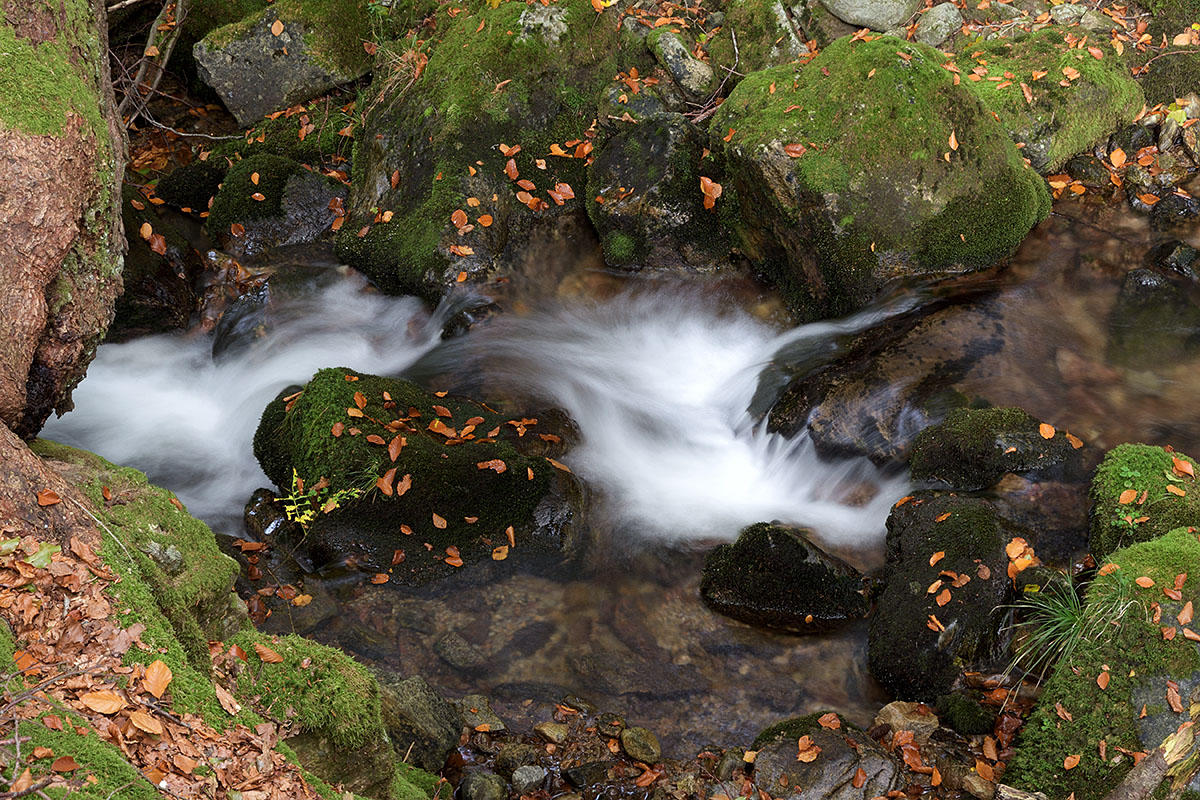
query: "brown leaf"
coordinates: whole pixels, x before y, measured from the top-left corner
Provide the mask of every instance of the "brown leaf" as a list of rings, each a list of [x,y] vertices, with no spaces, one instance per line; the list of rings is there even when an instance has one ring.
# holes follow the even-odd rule
[[[821,748],[814,743],[811,736],[805,735],[798,738],[798,748],[797,761],[809,763],[815,760],[821,752]]]
[[[237,715],[241,709],[240,705],[232,695],[223,687],[218,683],[214,683],[214,687],[217,698],[222,708],[232,716]]]
[[[39,506],[43,507],[55,505],[61,502],[61,498],[52,489],[44,489],[37,492],[37,501]]]
[[[1180,625],[1187,625],[1193,620],[1193,602],[1189,599],[1185,604],[1177,616],[1177,620]]]
[[[393,463],[400,454],[403,448],[407,443],[405,438],[401,435],[396,435],[388,444],[388,452],[389,458]]]
[[[503,460],[497,459],[493,459],[491,460],[477,463],[477,468],[481,470],[490,469],[499,474],[505,472],[507,469],[507,465]]]
[[[107,690],[101,690],[87,693],[80,696],[79,700],[90,709],[98,713],[109,715],[115,714],[127,705],[124,700],[114,692]]]
[[[1150,578],[1146,576],[1140,576],[1135,579],[1135,583],[1140,587],[1145,588],[1149,588],[1153,587],[1155,582]]]
[[[1054,438],[1056,431],[1053,426],[1043,422],[1039,426],[1039,433],[1041,437],[1048,440]]]
[[[58,757],[51,765],[51,770],[55,772],[68,772],[76,770],[80,767],[70,755]]]
[[[832,730],[836,730],[841,727],[841,723],[837,714],[833,712],[829,712],[818,717],[818,723],[824,728]]]
[[[955,133],[952,129],[948,142],[949,146],[952,151],[956,151],[959,145]]]
[[[1178,684],[1174,681],[1167,680],[1167,684],[1166,699],[1173,712],[1182,713],[1184,709],[1178,688]]]
[[[494,561],[502,561],[506,559],[509,551],[509,546],[505,545],[501,545],[493,549],[491,556]]]
[[[935,523],[939,523],[944,521],[952,516],[952,512],[945,512],[937,516],[934,520]]]
[[[1101,690],[1105,690],[1109,684],[1110,680],[1110,673],[1107,671],[1103,671],[1096,677],[1096,682]]]
[[[435,513],[432,513],[432,522],[435,528],[441,529],[445,529],[447,526],[447,521],[442,517]]]
[[[1064,769],[1069,770],[1073,769],[1079,764],[1081,757],[1079,754],[1071,754],[1066,757],[1063,762]]]
[[[1185,475],[1195,478],[1194,468],[1191,463],[1182,459],[1172,456],[1173,466],[1173,471],[1180,476]]]
[[[280,654],[261,643],[254,643],[255,652],[264,663],[282,663],[284,659]]]
[[[139,710],[135,710],[130,713],[129,718],[133,726],[145,732],[156,735],[161,735],[164,729],[161,723],[146,712]]]
[[[1126,163],[1127,157],[1124,151],[1120,148],[1115,148],[1110,154],[1110,160],[1113,167],[1121,167]]]
[[[335,422],[331,429],[331,434],[336,438],[340,437],[343,433],[345,428],[344,422],[339,421]]]
[[[284,30],[284,25],[281,20],[276,19],[271,27],[271,31],[273,35],[277,37],[281,35]]]
[[[1186,496],[1186,490],[1185,490],[1178,486],[1173,484],[1168,484],[1166,487],[1166,491],[1171,494],[1181,497]]]
[[[387,574],[383,573],[377,573],[371,576],[370,582],[373,584],[383,584],[388,582],[389,578]]]
[[[863,768],[859,767],[852,779],[852,786],[857,789],[862,788],[866,781],[867,775]]]
[[[1123,505],[1131,504],[1136,500],[1138,493],[1136,489],[1127,489],[1122,491],[1118,498],[1118,504]]]
[[[784,145],[785,154],[792,158],[798,158],[804,155],[807,149],[804,145],[797,143],[792,143]]]
[[[161,699],[173,676],[169,667],[163,661],[155,659],[147,668],[142,681],[143,688],[157,698]]]
[[[985,761],[976,758],[975,763],[975,770],[983,779],[990,782],[995,780],[995,775],[993,767]]]
[[[384,475],[376,479],[376,486],[384,495],[389,497],[393,495],[393,484],[397,470],[395,466],[384,472]]]
[[[949,589],[942,589],[935,599],[938,606],[941,607],[946,605],[951,599],[951,594]]]

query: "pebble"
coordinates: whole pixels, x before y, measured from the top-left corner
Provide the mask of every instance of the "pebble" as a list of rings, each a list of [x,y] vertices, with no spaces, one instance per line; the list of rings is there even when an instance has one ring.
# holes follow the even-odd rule
[[[567,724],[548,721],[536,724],[533,730],[539,736],[546,741],[557,745],[565,742],[569,733],[569,728]]]
[[[463,780],[459,789],[463,800],[504,800],[507,795],[507,785],[503,778],[490,772],[481,772],[468,774]]]
[[[527,794],[539,788],[542,784],[546,776],[546,772],[542,767],[534,765],[521,766],[513,772],[512,779],[513,788],[520,794]]]
[[[655,764],[661,757],[662,751],[656,736],[649,730],[639,727],[633,727],[624,729],[620,734],[620,742],[623,749],[630,758],[648,764]]]

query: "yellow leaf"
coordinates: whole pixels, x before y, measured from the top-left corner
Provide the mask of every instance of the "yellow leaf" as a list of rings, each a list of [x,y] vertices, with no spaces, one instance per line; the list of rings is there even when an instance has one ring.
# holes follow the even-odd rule
[[[82,703],[90,709],[99,713],[109,715],[114,714],[124,708],[126,704],[122,697],[111,691],[103,690],[84,694],[79,698]]]
[[[135,710],[130,713],[129,717],[131,722],[136,728],[155,735],[161,735],[163,732],[163,727],[160,722],[145,712],[140,710]]]

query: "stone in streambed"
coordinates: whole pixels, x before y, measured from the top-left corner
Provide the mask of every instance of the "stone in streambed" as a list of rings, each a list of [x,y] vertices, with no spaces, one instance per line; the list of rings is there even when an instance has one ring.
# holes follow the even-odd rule
[[[526,765],[515,770],[512,775],[512,781],[513,787],[518,794],[525,795],[541,787],[546,777],[546,770],[540,766],[532,765]]]
[[[463,779],[459,788],[459,792],[463,800],[504,800],[507,796],[508,786],[502,777],[489,772],[468,773]]]
[[[838,716],[836,729],[820,725],[821,714],[815,713],[773,725],[761,732],[752,747],[758,751],[754,764],[755,781],[760,787],[770,787],[770,796],[801,800],[805,798],[826,798],[838,800],[863,800],[884,795],[901,784],[902,774],[900,765],[871,738]],[[797,742],[803,736],[810,737],[812,745],[820,750],[810,762],[799,761]],[[858,788],[854,788],[856,774],[861,769],[866,777]]]
[[[483,695],[471,694],[463,697],[455,702],[465,725],[474,731],[486,732],[494,734],[506,732],[507,727],[503,721],[494,711],[491,707],[489,698]]]
[[[920,6],[919,0],[821,0],[822,4],[834,15],[845,22],[879,31],[886,31],[907,22]]]
[[[867,609],[862,576],[846,563],[820,550],[805,537],[806,530],[760,523],[743,530],[736,542],[717,546],[706,558],[700,589],[702,599],[716,611],[747,623],[796,632],[820,632],[839,622],[864,616]]]
[[[442,697],[419,675],[397,681],[388,681],[385,676],[380,676],[382,691],[382,708],[384,724],[398,753],[405,754],[408,761],[430,771],[439,771],[458,742],[462,727],[462,720],[458,711]]]
[[[620,732],[620,744],[626,755],[635,760],[648,764],[654,764],[660,759],[662,754],[661,747],[656,736],[651,731],[637,726],[628,728]]]
[[[569,732],[569,728],[566,724],[547,721],[536,724],[534,727],[534,732],[546,741],[553,744],[561,744],[566,741]]]

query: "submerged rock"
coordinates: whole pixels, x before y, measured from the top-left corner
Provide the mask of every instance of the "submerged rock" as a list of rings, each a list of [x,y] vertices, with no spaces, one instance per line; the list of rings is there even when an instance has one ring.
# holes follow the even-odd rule
[[[705,602],[716,611],[747,623],[802,633],[822,632],[841,621],[861,618],[867,611],[863,577],[848,564],[822,551],[807,539],[804,530],[761,523],[745,528],[734,543],[719,545],[707,556],[699,591]]]
[[[930,702],[948,691],[963,670],[994,653],[1005,610],[1001,607],[1010,593],[1005,546],[1017,531],[998,515],[990,503],[980,499],[921,492],[894,509],[888,520],[885,586],[870,621],[868,655],[871,672],[888,691],[898,698]]]
[[[435,691],[422,677],[416,676],[396,681],[381,675],[383,721],[398,753],[407,754],[405,760],[429,771],[439,771],[458,742],[462,727],[462,720],[458,711]]]
[[[755,783],[774,797],[787,798],[820,798],[824,800],[862,800],[885,795],[902,784],[903,774],[900,764],[862,731],[838,716],[835,723],[828,722],[828,716],[816,713],[773,725],[760,733],[753,746],[758,752],[754,762]],[[812,760],[799,760],[797,743],[804,735],[810,738],[812,748],[819,748]],[[866,780],[855,780],[860,769]]]
[[[1044,437],[1040,422],[1019,408],[998,408],[972,409],[964,408],[951,411],[943,422],[922,431],[913,443],[910,466],[913,479],[919,481],[937,481],[959,490],[977,490],[991,486],[1008,473],[1047,479],[1079,478],[1084,470],[1077,450],[1067,437],[1067,432],[1050,429],[1050,438]]]
[[[1193,274],[1183,275],[1142,268],[1131,270],[1125,277],[1109,320],[1108,360],[1115,365],[1140,370],[1173,364],[1200,354],[1200,308],[1191,295],[1200,288]],[[1192,273],[1192,264],[1179,260],[1178,265],[1188,273]]]
[[[739,198],[741,216],[732,222],[744,253],[777,284],[792,309],[805,319],[841,314],[861,306],[893,280],[960,273],[987,266],[1011,253],[1031,227],[1049,212],[1049,197],[1043,181],[1025,166],[1004,129],[965,85],[955,85],[942,53],[922,45],[884,36],[868,41],[836,40],[806,67],[782,66],[754,73],[740,82],[713,118],[713,131],[736,130],[729,142],[713,142],[726,156]]]

